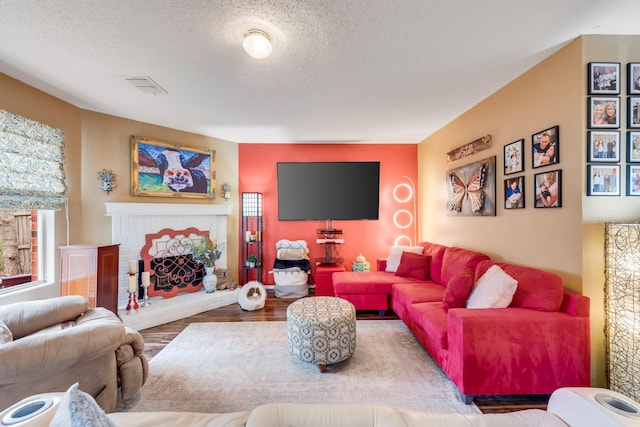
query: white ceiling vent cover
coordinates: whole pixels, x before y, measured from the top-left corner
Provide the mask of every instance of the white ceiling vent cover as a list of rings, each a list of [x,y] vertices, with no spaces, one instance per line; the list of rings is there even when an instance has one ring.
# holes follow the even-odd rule
[[[125,80],[129,82],[143,92],[152,94],[156,95],[161,94],[167,94],[168,92],[160,86],[148,76],[142,77],[125,77]]]

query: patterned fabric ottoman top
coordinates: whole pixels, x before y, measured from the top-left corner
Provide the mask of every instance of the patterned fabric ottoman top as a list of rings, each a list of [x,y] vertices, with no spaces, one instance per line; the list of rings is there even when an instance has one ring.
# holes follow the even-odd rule
[[[324,370],[324,365],[337,363],[347,359],[352,355],[356,347],[356,325],[355,308],[351,303],[341,298],[329,297],[308,297],[296,301],[289,305],[287,311],[288,345],[289,352],[303,361],[320,365],[320,369]]]

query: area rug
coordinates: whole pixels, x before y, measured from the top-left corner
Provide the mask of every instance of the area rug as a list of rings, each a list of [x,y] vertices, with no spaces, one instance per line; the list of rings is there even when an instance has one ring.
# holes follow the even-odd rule
[[[160,410],[210,412],[227,412],[249,410],[260,404],[275,402],[336,403],[360,402],[383,403],[410,410],[468,414],[481,413],[475,405],[464,405],[459,399],[457,389],[430,357],[400,320],[358,320],[356,326],[356,351],[350,359],[327,367],[326,373],[320,373],[317,366],[302,362],[288,353],[286,321],[192,323],[157,355],[151,360],[149,378],[137,397],[118,409],[124,411],[156,411]]]

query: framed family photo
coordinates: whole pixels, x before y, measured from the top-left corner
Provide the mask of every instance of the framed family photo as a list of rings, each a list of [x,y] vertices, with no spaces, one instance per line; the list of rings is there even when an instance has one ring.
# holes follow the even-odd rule
[[[562,206],[562,188],[561,184],[562,172],[561,170],[555,170],[553,171],[539,173],[534,175],[535,193],[535,208],[557,208]]]
[[[588,131],[588,162],[620,162],[620,131]]]
[[[524,138],[519,140],[511,143],[504,146],[504,174],[507,175],[524,171]]]
[[[627,76],[628,86],[627,91],[629,95],[640,94],[640,63],[627,63]]]
[[[627,177],[626,196],[640,196],[640,165],[627,165]]]
[[[620,165],[587,165],[587,195],[592,196],[620,196]]]
[[[588,90],[588,94],[620,94],[620,77],[620,62],[593,62],[588,64],[588,79],[589,85]]]
[[[537,168],[555,164],[560,162],[560,149],[559,126],[555,126],[532,135],[532,167]]]
[[[132,164],[131,195],[138,196],[200,198],[214,198],[215,181],[214,160],[216,151],[205,149],[185,146],[138,136],[131,136],[131,148]]]
[[[628,121],[627,123],[629,128],[640,128],[640,96],[629,96],[628,99]]]
[[[634,163],[640,162],[640,131],[628,131],[627,134],[627,162]]]
[[[589,128],[620,128],[620,123],[619,113],[620,107],[620,97],[588,97],[588,118]]]
[[[524,184],[524,176],[519,176],[517,177],[509,178],[504,180],[504,192],[505,196],[504,201],[504,205],[505,209],[521,209],[525,207],[525,200],[524,193],[525,189]]]

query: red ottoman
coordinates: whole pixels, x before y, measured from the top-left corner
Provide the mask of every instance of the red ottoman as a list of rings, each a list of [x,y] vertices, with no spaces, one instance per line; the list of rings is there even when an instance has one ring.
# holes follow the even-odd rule
[[[315,281],[316,285],[316,296],[335,296],[333,285],[332,274],[335,272],[342,272],[346,271],[344,265],[340,264],[321,264],[316,267]]]

